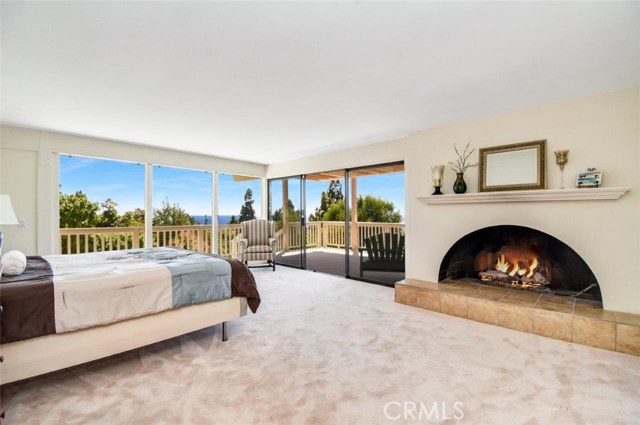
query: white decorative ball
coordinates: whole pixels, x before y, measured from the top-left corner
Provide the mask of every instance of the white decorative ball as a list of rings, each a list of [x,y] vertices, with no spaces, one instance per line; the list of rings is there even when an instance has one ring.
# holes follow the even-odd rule
[[[0,262],[3,267],[3,274],[10,276],[14,276],[19,275],[23,273],[26,267],[27,261],[25,254],[17,250],[12,250],[2,255]]]

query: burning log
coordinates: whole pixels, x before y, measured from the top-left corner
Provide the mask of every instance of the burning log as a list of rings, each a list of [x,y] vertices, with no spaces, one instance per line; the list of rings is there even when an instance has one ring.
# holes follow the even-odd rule
[[[518,245],[502,246],[495,254],[485,248],[475,256],[474,265],[479,274],[480,279],[484,282],[500,286],[524,289],[532,289],[546,291],[550,290],[545,287],[551,284],[548,272],[548,266],[544,260],[539,259],[539,255],[530,247]]]
[[[477,254],[474,260],[474,265],[475,269],[480,271],[493,269],[496,262],[496,258],[495,254],[487,250],[483,250]]]
[[[542,274],[538,272],[534,274],[533,278],[535,282],[541,285],[546,285],[544,286],[550,285],[551,282]]]

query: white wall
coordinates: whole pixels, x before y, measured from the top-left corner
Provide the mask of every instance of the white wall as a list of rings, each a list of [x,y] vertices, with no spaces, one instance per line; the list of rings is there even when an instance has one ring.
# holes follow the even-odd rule
[[[401,159],[405,160],[407,249],[406,256],[406,277],[437,282],[441,260],[453,243],[469,232],[492,225],[511,224],[532,227],[553,235],[573,248],[589,265],[599,281],[606,309],[640,313],[640,89],[633,89],[499,115],[415,133],[403,140],[312,157],[302,161],[270,165],[266,173],[270,178]],[[604,170],[604,187],[631,187],[631,191],[618,201],[592,201],[486,204],[428,205],[416,198],[432,192],[430,166],[454,160],[453,142],[463,147],[469,141],[474,148],[494,146],[542,139],[547,139],[547,187],[553,190],[560,187],[560,172],[554,160],[553,150],[570,149],[569,162],[565,169],[565,187],[571,187],[577,172],[593,167]],[[477,168],[473,168],[465,174],[469,192],[477,192]],[[451,193],[455,174],[449,170],[445,174],[443,191]]]
[[[13,226],[3,226],[2,230],[5,234],[5,250],[19,249],[29,255],[54,253],[58,243],[57,237],[58,219],[58,153],[78,155],[196,169],[259,177],[265,177],[266,167],[263,165],[208,156],[155,148],[109,140],[7,126],[0,126],[0,193],[10,194],[17,217],[27,219],[27,225],[24,229]]]

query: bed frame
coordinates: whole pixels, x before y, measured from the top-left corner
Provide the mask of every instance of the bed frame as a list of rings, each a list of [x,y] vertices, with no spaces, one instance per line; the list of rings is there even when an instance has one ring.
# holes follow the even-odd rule
[[[227,300],[199,304],[96,327],[69,332],[44,336],[0,345],[0,352],[5,360],[0,365],[0,384],[5,384],[73,366],[144,346],[218,324],[222,323],[222,340],[226,341],[226,321],[247,315],[247,300],[243,297],[235,297]]]

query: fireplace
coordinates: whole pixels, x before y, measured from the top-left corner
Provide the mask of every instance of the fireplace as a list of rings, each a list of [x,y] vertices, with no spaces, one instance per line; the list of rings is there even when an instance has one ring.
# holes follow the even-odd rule
[[[543,232],[526,227],[510,225],[502,225],[484,228],[470,233],[459,240],[452,246],[444,257],[440,266],[439,281],[464,279],[492,285],[602,301],[601,293],[595,276],[583,259],[570,247],[556,238]]]

